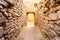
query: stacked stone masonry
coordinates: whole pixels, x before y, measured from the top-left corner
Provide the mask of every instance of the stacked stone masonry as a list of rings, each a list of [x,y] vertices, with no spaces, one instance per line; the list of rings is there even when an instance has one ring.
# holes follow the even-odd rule
[[[23,7],[22,9],[23,5],[22,7],[23,3],[23,0],[11,0],[13,1],[9,0],[0,0],[0,40],[15,40],[15,37],[16,39],[19,34],[23,26],[25,18],[24,20],[24,18],[25,16],[23,12]],[[60,40],[60,0],[42,0],[37,6],[38,9],[37,10],[38,15],[37,13],[38,20],[37,18],[38,22],[39,23],[37,23],[40,28],[41,33],[44,37],[46,40]]]
[[[39,20],[38,18],[39,23],[38,21],[38,26],[39,26],[42,34],[46,40],[60,40],[60,0],[42,0],[37,6],[38,10],[37,8],[38,16]]]
[[[23,9],[22,10],[23,0],[0,0],[0,40],[15,40],[15,37],[16,39],[19,34],[23,26],[24,20],[24,15],[22,11]]]

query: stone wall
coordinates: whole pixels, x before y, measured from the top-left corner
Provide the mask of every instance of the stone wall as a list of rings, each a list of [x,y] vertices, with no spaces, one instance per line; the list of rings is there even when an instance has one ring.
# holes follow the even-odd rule
[[[38,15],[37,15],[39,19],[38,20],[38,25],[40,28],[41,33],[44,37],[46,40],[60,40],[60,0],[41,0],[41,1],[37,6],[38,10],[37,8]]]
[[[23,5],[22,7],[23,3],[23,0],[0,0],[0,40],[15,40],[15,37],[16,39],[19,34],[23,26],[24,21],[24,17],[25,15],[23,13],[23,7],[22,9]]]

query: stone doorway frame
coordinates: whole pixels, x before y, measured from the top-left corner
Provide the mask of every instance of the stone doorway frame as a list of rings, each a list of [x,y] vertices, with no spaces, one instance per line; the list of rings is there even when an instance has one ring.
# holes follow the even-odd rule
[[[34,26],[35,24],[35,12],[27,12],[26,15],[26,26],[27,24],[27,15],[30,13],[34,14]]]

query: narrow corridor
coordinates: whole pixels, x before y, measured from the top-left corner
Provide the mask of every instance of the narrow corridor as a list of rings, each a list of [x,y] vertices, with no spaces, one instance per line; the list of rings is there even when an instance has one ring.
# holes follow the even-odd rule
[[[0,40],[60,40],[60,0],[0,0]]]
[[[27,26],[23,27],[23,28],[21,32],[17,38],[16,40],[45,40],[41,33],[40,34],[40,30],[39,27],[25,27]]]

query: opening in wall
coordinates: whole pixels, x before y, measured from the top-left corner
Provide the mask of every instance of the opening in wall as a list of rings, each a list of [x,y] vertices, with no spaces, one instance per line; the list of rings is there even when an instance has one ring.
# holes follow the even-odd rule
[[[35,19],[35,13],[33,12],[27,12],[27,27],[34,27],[35,23],[34,25]]]

